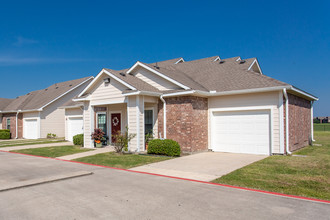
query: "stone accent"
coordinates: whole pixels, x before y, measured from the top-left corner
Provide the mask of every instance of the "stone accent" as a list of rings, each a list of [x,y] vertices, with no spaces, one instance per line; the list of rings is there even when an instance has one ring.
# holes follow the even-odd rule
[[[308,145],[311,137],[311,102],[307,100],[297,96],[288,93],[289,103],[289,147],[290,151],[294,151],[299,149]],[[285,116],[285,109],[284,114]]]
[[[15,138],[16,136],[16,113],[9,113],[7,114],[3,114],[2,119],[2,129],[6,129],[7,127],[7,118],[10,118],[11,125],[10,126],[11,138]],[[18,127],[18,138],[22,138],[23,136],[23,115],[20,113],[18,116],[18,123],[17,121]]]
[[[166,102],[167,132],[167,138],[172,139],[176,141],[180,144],[182,152],[188,152],[188,153],[208,150],[208,99],[206,98],[191,96],[179,96],[177,97],[165,98]],[[163,125],[163,102],[159,100],[158,113],[158,130],[164,138]]]

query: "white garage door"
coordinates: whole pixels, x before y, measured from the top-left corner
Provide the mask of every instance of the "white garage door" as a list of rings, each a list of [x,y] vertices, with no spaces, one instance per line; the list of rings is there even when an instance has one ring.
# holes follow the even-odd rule
[[[212,119],[212,145],[213,151],[228,152],[238,153],[261,154],[270,155],[270,116],[269,112],[265,111],[236,111],[234,112],[214,112]]]
[[[69,141],[73,141],[73,136],[77,135],[78,134],[82,134],[83,132],[83,117],[71,117],[73,118],[68,118],[68,139]]]
[[[24,138],[29,139],[38,139],[38,123],[37,119],[25,119],[24,122]]]

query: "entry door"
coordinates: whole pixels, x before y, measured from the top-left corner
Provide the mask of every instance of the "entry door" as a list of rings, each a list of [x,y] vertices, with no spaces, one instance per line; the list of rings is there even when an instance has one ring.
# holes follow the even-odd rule
[[[112,142],[115,142],[115,137],[114,139],[113,135],[117,135],[121,130],[121,114],[119,113],[112,113],[111,116],[111,138]]]

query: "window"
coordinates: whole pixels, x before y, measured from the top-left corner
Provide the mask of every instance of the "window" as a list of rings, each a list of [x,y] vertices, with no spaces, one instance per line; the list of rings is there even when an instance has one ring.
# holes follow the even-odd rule
[[[97,128],[102,129],[105,134],[107,134],[107,125],[106,121],[107,121],[106,113],[97,113]]]
[[[11,122],[10,118],[7,118],[6,130],[7,129],[11,130],[10,129],[10,126]]]
[[[144,114],[145,116],[145,134],[149,134],[147,133],[152,134],[153,132],[153,110],[145,110]]]

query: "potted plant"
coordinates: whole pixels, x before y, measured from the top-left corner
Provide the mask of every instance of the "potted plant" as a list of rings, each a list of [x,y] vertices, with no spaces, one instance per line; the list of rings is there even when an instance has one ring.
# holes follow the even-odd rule
[[[151,132],[149,132],[145,134],[145,149],[148,150],[148,145],[149,141],[153,140],[153,133]]]
[[[91,136],[95,143],[95,146],[99,148],[102,147],[102,142],[104,138],[105,133],[101,130],[103,129],[96,128],[95,130],[94,128],[94,131]]]

